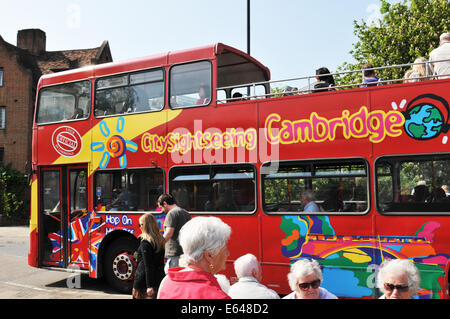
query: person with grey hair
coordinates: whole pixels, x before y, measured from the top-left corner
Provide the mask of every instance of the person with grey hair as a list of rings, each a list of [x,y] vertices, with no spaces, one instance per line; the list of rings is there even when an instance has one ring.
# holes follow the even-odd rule
[[[279,295],[273,290],[268,288],[260,283],[262,279],[262,269],[260,264],[256,257],[252,254],[247,254],[238,258],[234,263],[235,272],[238,278],[238,282],[232,285],[228,293],[232,299],[280,299]]]
[[[187,222],[180,230],[179,241],[184,253],[182,258],[182,262],[185,267],[178,267],[170,268],[167,275],[161,283],[158,295],[158,299],[231,299],[222,289],[214,275],[220,271],[224,270],[226,266],[226,261],[229,255],[228,247],[228,243],[231,233],[231,228],[220,219],[216,217],[196,217]]]
[[[434,75],[439,75],[438,79],[450,78],[450,33],[447,32],[440,35],[440,46],[437,48],[431,51],[429,58],[430,62],[442,60],[446,60],[448,61],[437,62],[431,63],[434,70]],[[447,75],[445,76],[439,76],[440,75]]]
[[[377,278],[377,285],[384,294],[379,299],[410,299],[417,294],[420,282],[420,277],[419,272],[414,263],[406,259],[396,259],[383,262],[379,270]]]
[[[316,260],[300,259],[291,266],[291,270],[288,277],[289,286],[293,291],[282,299],[338,299],[337,297],[326,289],[320,286],[323,280],[322,272],[319,264]]]
[[[301,195],[301,202],[303,206],[303,212],[320,212],[320,208],[319,207],[315,202],[315,197],[313,191],[310,189],[306,189]]]

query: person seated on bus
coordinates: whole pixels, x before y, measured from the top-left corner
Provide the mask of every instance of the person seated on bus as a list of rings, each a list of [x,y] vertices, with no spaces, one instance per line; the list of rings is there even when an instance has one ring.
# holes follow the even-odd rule
[[[111,211],[128,211],[135,210],[136,208],[136,196],[133,192],[129,191],[131,190],[118,188],[113,190],[113,192],[116,196],[115,198],[110,204],[106,205],[106,210]]]
[[[379,81],[382,81],[382,79],[376,76],[376,74],[375,70],[371,69],[374,67],[370,64],[366,64],[364,65],[363,66],[363,85],[362,83],[361,87],[367,87],[376,86],[380,84]]]
[[[440,46],[437,48],[431,51],[429,58],[429,62],[434,61],[447,60],[445,61],[431,63],[434,70],[434,75],[447,75],[438,77],[439,79],[450,78],[450,32],[440,34]]]
[[[321,211],[319,207],[315,202],[315,197],[313,191],[310,189],[306,189],[301,195],[301,202],[303,206],[303,212],[319,212]]]
[[[434,202],[432,203],[438,202],[442,202],[446,200],[446,194],[443,188],[441,187],[435,187],[432,191],[430,195],[427,199],[427,202]]]
[[[210,101],[210,92],[209,87],[205,85],[201,85],[199,89],[199,98],[196,103],[196,105],[205,105],[209,103]]]
[[[406,83],[423,81],[427,80],[426,76],[431,75],[431,72],[427,72],[426,64],[426,59],[422,57],[418,57],[414,62],[415,63],[421,63],[419,64],[414,64],[411,69],[406,72],[404,76],[405,80]]]
[[[332,188],[331,188],[327,195],[327,197],[324,201],[322,205],[323,209],[327,212],[339,212],[343,211],[344,207],[344,203],[343,202],[340,198],[342,194],[339,188],[340,187],[334,187]]]
[[[413,190],[412,199],[413,202],[425,202],[429,195],[429,192],[427,186],[423,184],[418,184],[420,185],[415,186]]]
[[[172,195],[176,201],[177,205],[187,210],[191,210],[190,199],[190,193],[186,184],[182,184],[172,190]]]
[[[447,197],[450,197],[450,189],[448,185],[442,185],[442,189],[443,189]]]
[[[73,119],[80,119],[84,118],[84,112],[81,108],[77,107],[76,107],[74,111],[74,113],[72,117],[70,118]]]
[[[314,88],[313,93],[320,92],[328,91],[332,91],[335,90],[334,85],[335,87],[335,83],[333,75],[331,75],[329,69],[325,67],[322,67],[316,70],[316,78],[317,82],[314,84]]]
[[[232,102],[241,101],[243,101],[244,100],[243,95],[239,92],[235,92],[232,97]]]

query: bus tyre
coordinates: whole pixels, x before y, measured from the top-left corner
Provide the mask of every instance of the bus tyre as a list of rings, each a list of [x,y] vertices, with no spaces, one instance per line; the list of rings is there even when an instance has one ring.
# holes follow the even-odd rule
[[[137,248],[137,241],[131,240],[127,238],[118,238],[111,243],[107,249],[105,256],[105,261],[104,268],[106,280],[112,288],[122,293],[131,294],[135,272],[137,265],[133,257],[133,254]]]

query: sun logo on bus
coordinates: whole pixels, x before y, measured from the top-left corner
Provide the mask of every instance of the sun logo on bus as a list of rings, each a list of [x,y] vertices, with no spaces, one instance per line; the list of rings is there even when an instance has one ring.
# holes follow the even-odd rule
[[[137,144],[129,140],[124,139],[121,135],[117,134],[112,134],[112,132],[109,128],[105,120],[102,120],[99,124],[100,131],[103,136],[107,139],[106,142],[92,142],[90,147],[93,152],[103,152],[102,158],[100,161],[99,166],[102,170],[107,167],[112,157],[113,158],[118,158],[121,169],[127,167],[127,162],[126,151],[136,152],[138,148]],[[116,125],[116,133],[122,133],[124,129],[125,125],[125,119],[122,117],[118,117]]]

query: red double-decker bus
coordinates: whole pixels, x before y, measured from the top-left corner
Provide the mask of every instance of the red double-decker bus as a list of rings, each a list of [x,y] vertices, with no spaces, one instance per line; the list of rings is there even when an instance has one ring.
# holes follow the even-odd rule
[[[222,43],[194,49],[163,54],[127,61],[100,65],[44,76],[39,80],[33,131],[29,265],[40,267],[78,267],[96,278],[104,276],[117,290],[130,291],[136,266],[132,256],[138,242],[138,219],[145,212],[152,212],[162,227],[164,215],[156,210],[156,200],[161,193],[172,193],[179,204],[194,215],[215,215],[231,226],[230,255],[225,275],[233,282],[235,278],[232,262],[243,254],[252,253],[263,263],[263,284],[283,295],[290,292],[286,276],[291,263],[302,258],[316,259],[323,267],[323,286],[340,297],[375,298],[380,294],[374,281],[379,265],[386,259],[404,258],[414,262],[422,275],[418,298],[448,298],[450,247],[450,153],[448,144],[450,80],[426,78],[419,82],[385,81],[384,85],[363,88],[358,86],[316,91],[311,87],[312,77],[299,78],[301,89],[278,90],[270,80],[269,69],[247,54]],[[310,213],[301,195],[310,192],[319,210]]]

